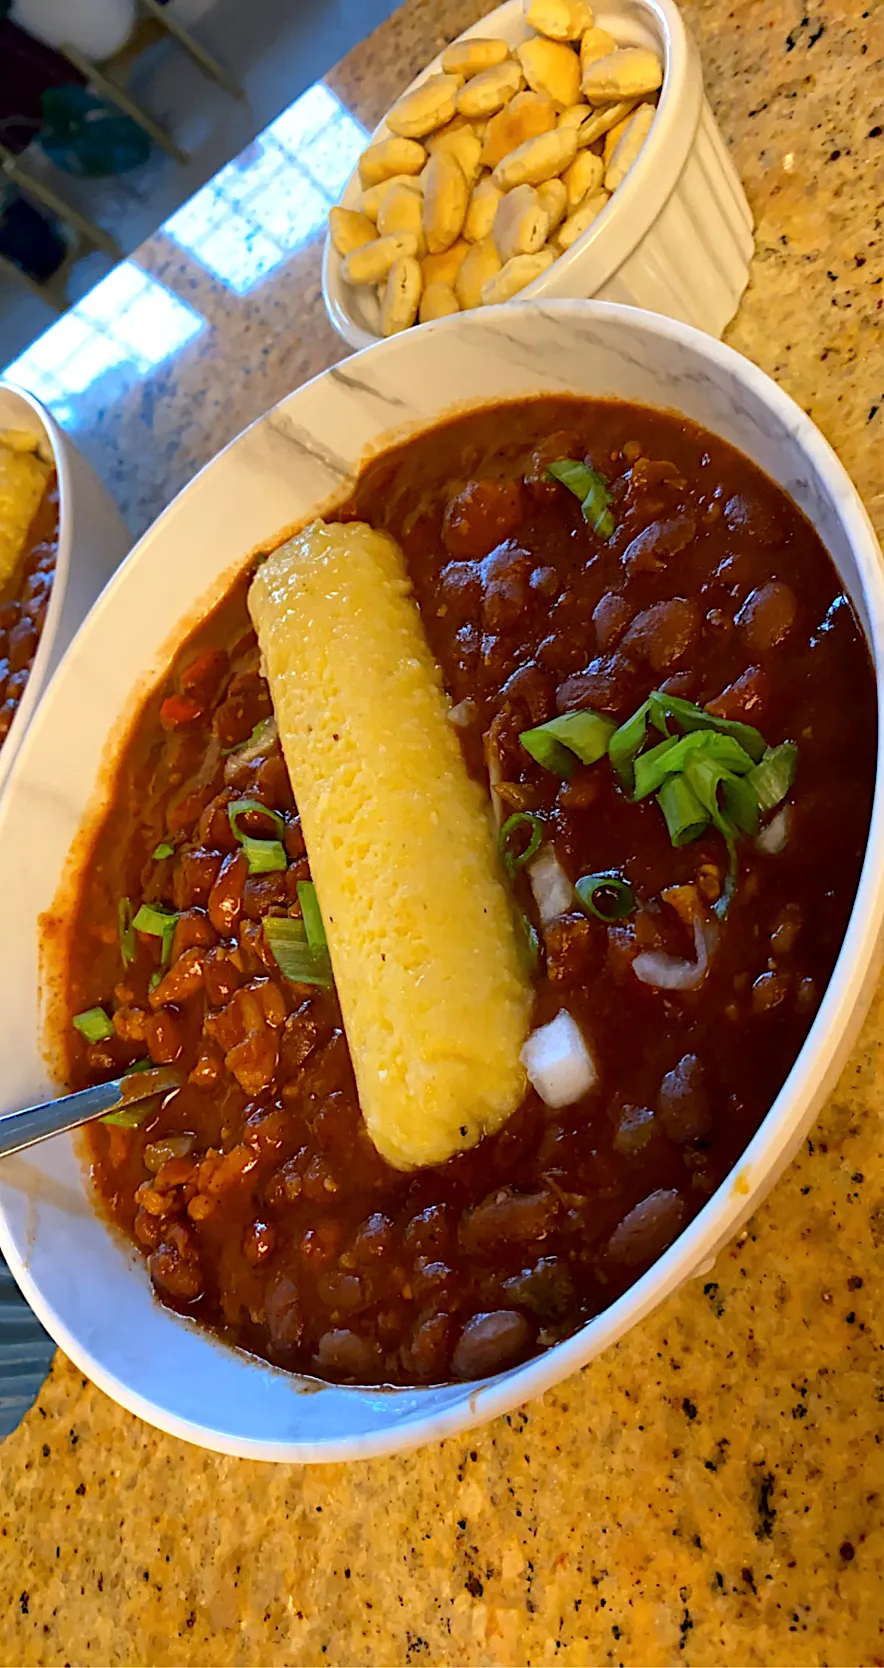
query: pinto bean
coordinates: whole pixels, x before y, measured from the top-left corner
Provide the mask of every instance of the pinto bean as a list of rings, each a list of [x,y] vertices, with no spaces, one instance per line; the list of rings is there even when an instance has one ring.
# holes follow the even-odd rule
[[[452,1357],[452,1367],[455,1377],[466,1380],[490,1376],[514,1365],[527,1354],[534,1341],[534,1328],[524,1316],[515,1310],[497,1310],[474,1315],[464,1326]]]
[[[770,685],[767,673],[760,666],[751,666],[729,685],[716,697],[706,703],[705,710],[715,716],[728,720],[740,720],[756,724],[760,723],[770,692]]]
[[[618,644],[632,617],[634,611],[624,597],[616,592],[608,592],[600,600],[593,611],[592,620],[595,629],[598,648],[602,654],[606,654]]]
[[[444,1312],[431,1315],[416,1326],[410,1340],[403,1350],[403,1359],[417,1381],[425,1383],[439,1382],[446,1376],[451,1326],[450,1316]]]
[[[500,1245],[533,1243],[546,1237],[556,1215],[556,1201],[552,1194],[544,1191],[520,1194],[514,1188],[504,1187],[492,1193],[468,1214],[460,1228],[460,1242],[467,1255],[494,1252]]]
[[[179,916],[172,939],[171,958],[173,964],[179,960],[187,949],[195,947],[209,948],[217,943],[217,935],[204,910],[199,908],[191,908],[183,911]]]
[[[517,529],[523,513],[521,489],[519,482],[500,482],[489,480],[477,480],[471,482],[448,502],[443,518],[442,537],[446,549],[455,557],[478,559],[484,557]]]
[[[298,1289],[293,1279],[287,1274],[279,1273],[269,1288],[265,1301],[265,1320],[272,1343],[278,1350],[291,1350],[298,1346],[303,1335],[304,1322]]]
[[[165,1296],[175,1301],[192,1302],[202,1295],[204,1288],[204,1278],[198,1261],[185,1258],[173,1247],[164,1244],[148,1258],[149,1272],[154,1283]]]
[[[349,1328],[328,1330],[320,1338],[315,1352],[314,1363],[321,1375],[356,1382],[371,1383],[376,1381],[380,1368],[381,1359],[379,1346],[375,1340],[362,1337]]]
[[[444,615],[454,630],[466,623],[478,621],[481,599],[481,579],[478,565],[473,561],[453,561],[444,566],[440,574],[438,615]]]
[[[254,921],[259,921],[274,908],[286,907],[288,902],[288,893],[286,875],[282,872],[272,872],[267,874],[249,875],[245,883],[243,894],[243,911],[248,918]]]
[[[605,1255],[609,1262],[631,1268],[654,1260],[675,1238],[680,1230],[686,1214],[684,1201],[676,1189],[657,1189],[627,1212],[611,1236],[607,1244]]]
[[[797,614],[797,600],[790,586],[780,581],[772,581],[761,585],[752,591],[736,615],[736,624],[742,631],[752,652],[762,654],[779,645],[791,633]]]
[[[238,849],[225,857],[216,881],[208,897],[208,913],[211,923],[218,933],[226,937],[231,936],[242,910],[245,887],[249,874],[248,861],[244,852]]]
[[[229,951],[221,946],[216,946],[210,950],[206,956],[204,966],[204,981],[207,998],[212,1006],[219,1007],[227,1003],[243,981],[243,974],[232,958]]]
[[[173,903],[180,912],[197,905],[204,908],[221,866],[222,858],[220,852],[207,850],[204,846],[182,848],[175,860],[172,877]]]
[[[243,1240],[243,1253],[247,1261],[253,1266],[257,1266],[267,1261],[274,1251],[276,1243],[276,1232],[272,1225],[256,1219],[246,1231]]]
[[[164,1008],[161,1012],[155,1013],[147,1020],[145,1032],[145,1041],[152,1060],[157,1064],[170,1064],[179,1058],[184,1046],[184,1027],[180,1016]]]
[[[622,563],[628,574],[633,574],[658,571],[665,567],[667,559],[679,553],[694,541],[697,531],[695,518],[687,513],[670,518],[654,520],[631,540],[622,557]]]
[[[154,1012],[170,1004],[182,1004],[200,990],[203,984],[205,957],[206,953],[202,947],[194,946],[184,952],[180,958],[173,964],[157,986],[149,995],[149,1003]]]
[[[693,647],[700,630],[700,613],[697,604],[691,599],[676,597],[656,604],[636,616],[622,640],[622,650],[647,661],[655,672],[669,671]]]
[[[113,1026],[117,1034],[123,1041],[139,1043],[145,1040],[145,1031],[148,1015],[144,1009],[126,1004],[117,1009],[113,1016]]]
[[[702,1063],[694,1054],[685,1054],[674,1069],[663,1076],[658,1102],[660,1121],[667,1135],[675,1142],[698,1139],[708,1132],[712,1124],[712,1114]]]

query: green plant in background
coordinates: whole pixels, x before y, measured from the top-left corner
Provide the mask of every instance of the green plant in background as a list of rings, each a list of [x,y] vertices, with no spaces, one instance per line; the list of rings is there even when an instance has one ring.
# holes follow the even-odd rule
[[[142,165],[149,158],[151,140],[136,123],[79,85],[45,89],[41,97],[43,123],[39,137],[44,153],[59,169],[71,176],[86,179],[97,179],[127,172]],[[0,8],[8,1],[0,0]]]

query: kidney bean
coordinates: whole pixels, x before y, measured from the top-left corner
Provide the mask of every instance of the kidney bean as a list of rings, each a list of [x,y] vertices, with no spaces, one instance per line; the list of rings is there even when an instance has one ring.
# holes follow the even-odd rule
[[[10,631],[8,636],[9,654],[9,664],[12,674],[29,670],[36,650],[38,639],[38,631],[29,616],[24,615]]]
[[[460,1243],[467,1254],[489,1254],[497,1250],[499,1246],[517,1242],[521,1244],[536,1242],[545,1238],[555,1219],[557,1208],[554,1196],[547,1192],[520,1193],[508,1186],[492,1193],[468,1214],[460,1228]]]
[[[534,1329],[524,1316],[513,1310],[496,1310],[475,1315],[464,1326],[452,1357],[452,1369],[455,1377],[468,1380],[490,1376],[513,1366],[529,1352],[535,1336]]]
[[[630,1210],[623,1218],[609,1239],[605,1255],[611,1263],[632,1267],[654,1260],[675,1238],[680,1230],[686,1214],[684,1201],[675,1189],[657,1189]]]
[[[219,852],[208,850],[202,846],[181,849],[175,859],[172,877],[173,901],[176,909],[183,912],[195,906],[205,907],[222,864],[222,857]]]
[[[219,1007],[227,1003],[243,981],[243,973],[231,956],[230,952],[222,946],[214,946],[205,957],[203,976],[207,999],[212,1006]]]
[[[661,1123],[667,1135],[675,1142],[698,1139],[708,1132],[712,1124],[712,1112],[710,1098],[706,1087],[704,1067],[695,1054],[685,1054],[673,1070],[664,1075],[658,1099],[658,1110]]]
[[[273,1345],[282,1350],[289,1350],[298,1346],[303,1335],[304,1325],[298,1290],[294,1280],[287,1273],[279,1273],[269,1287],[265,1301],[265,1320]]]
[[[667,559],[682,552],[695,538],[697,529],[695,517],[683,512],[673,518],[654,520],[632,539],[622,556],[623,566],[630,575],[658,571],[665,567]]]
[[[246,1259],[252,1266],[258,1266],[268,1260],[276,1247],[276,1232],[272,1226],[256,1218],[246,1231],[243,1241],[243,1252]]]
[[[183,1004],[199,991],[203,986],[206,951],[200,946],[195,946],[186,950],[163,977],[148,998],[150,1007],[155,1011],[171,1004]]]
[[[633,616],[633,609],[623,596],[615,592],[608,592],[598,602],[592,614],[592,622],[595,629],[598,648],[602,654],[606,654],[617,645]]]
[[[622,639],[621,647],[624,652],[646,660],[655,672],[669,671],[693,646],[700,630],[700,613],[696,603],[691,599],[676,597],[656,604],[637,615]]]
[[[214,946],[217,942],[217,935],[206,914],[201,908],[190,908],[181,912],[173,934],[170,959],[174,965],[188,949],[199,947],[204,949]]]
[[[152,1060],[157,1064],[170,1064],[179,1058],[184,1046],[184,1029],[181,1017],[165,1008],[161,1012],[155,1013],[147,1020],[145,1030],[145,1041]]]
[[[324,1376],[354,1382],[372,1383],[376,1381],[381,1362],[380,1348],[375,1340],[360,1336],[352,1330],[344,1328],[327,1331],[319,1338],[314,1357],[315,1369]]]
[[[752,652],[761,655],[779,645],[791,633],[797,614],[797,600],[790,586],[780,581],[770,581],[754,589],[743,604],[736,616],[736,626],[741,629]]]
[[[245,887],[248,877],[248,861],[243,851],[239,849],[224,858],[217,880],[208,897],[208,913],[211,923],[218,933],[226,937],[231,936],[242,911]]]
[[[225,1066],[231,1071],[246,1094],[250,1096],[257,1095],[267,1088],[273,1080],[278,1062],[278,1044],[272,1032],[265,1026],[259,1031],[252,1032],[241,1042],[235,1045],[225,1054]]]
[[[759,666],[752,666],[745,671],[716,697],[706,703],[706,710],[715,716],[729,720],[740,720],[758,725],[762,720],[764,709],[769,697],[770,687],[767,673]]]

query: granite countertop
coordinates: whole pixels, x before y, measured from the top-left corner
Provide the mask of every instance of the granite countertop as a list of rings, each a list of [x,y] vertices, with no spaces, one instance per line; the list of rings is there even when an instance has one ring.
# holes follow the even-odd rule
[[[5,1663],[160,1664],[468,1663],[793,1664],[884,1662],[884,1411],[880,1361],[884,1283],[884,990],[879,990],[858,1045],[803,1154],[712,1270],[688,1285],[606,1355],[543,1399],[471,1435],[395,1459],[326,1468],[271,1467],[212,1455],[158,1433],[116,1407],[59,1356],[36,1406],[0,1450],[5,1507],[0,1538],[0,1657]],[[485,9],[478,0],[411,0],[328,77],[327,92],[314,90],[179,217],[113,276],[98,309],[63,319],[25,360],[31,385],[39,380],[139,531],[205,460],[263,409],[345,352],[324,318],[319,277],[321,242],[310,191],[336,192],[362,139],[350,115],[369,128],[422,62]],[[750,289],[727,338],[774,376],[811,413],[847,465],[884,535],[882,289],[884,8],[874,0],[820,0],[805,14],[799,0],[692,0],[685,13],[701,44],[709,96],[740,170],[758,223]],[[291,181],[287,222],[271,185],[265,211],[238,209],[244,180],[310,164],[311,178]],[[326,134],[311,147],[304,123]]]

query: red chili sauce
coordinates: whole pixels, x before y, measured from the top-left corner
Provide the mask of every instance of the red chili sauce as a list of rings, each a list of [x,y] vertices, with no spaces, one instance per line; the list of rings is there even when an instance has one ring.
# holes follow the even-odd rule
[[[730,446],[679,417],[618,403],[545,398],[464,415],[400,445],[367,467],[339,515],[389,530],[404,546],[429,641],[451,696],[469,769],[487,784],[490,758],[502,817],[522,809],[537,818],[568,879],[614,869],[633,887],[636,908],[611,926],[576,905],[544,925],[524,867],[512,885],[539,938],[533,1024],[568,1009],[591,1041],[599,1085],[576,1104],[554,1112],[531,1089],[502,1132],[442,1166],[402,1175],[378,1157],[363,1126],[335,992],[284,980],[263,936],[263,917],[297,911],[296,886],[310,871],[288,777],[273,730],[248,741],[272,709],[246,607],[247,575],[189,639],[132,728],[69,927],[68,1015],[103,1005],[112,1034],[92,1044],[68,1027],[70,1081],[79,1088],[145,1060],[176,1065],[185,1081],[135,1128],[90,1127],[94,1181],[110,1215],[145,1256],[158,1298],[248,1350],[288,1369],[351,1382],[431,1383],[504,1370],[566,1336],[628,1288],[710,1197],[763,1119],[802,1045],[830,977],[854,898],[869,825],[876,731],[874,679],[866,644],[832,563],[810,524],[783,492]],[[589,708],[623,723],[655,688],[757,727],[768,743],[797,742],[799,759],[773,851],[741,837],[734,900],[718,918],[729,856],[716,829],[675,848],[654,797],[633,804],[604,758],[564,779],[533,761],[518,737],[559,713]],[[287,871],[253,875],[231,827],[228,804],[248,794],[283,817]],[[661,989],[640,981],[633,965],[644,952],[687,961],[697,954],[686,897],[710,926],[707,970],[694,989]],[[607,479],[614,532],[604,538],[546,468],[560,457],[586,460]],[[122,899],[125,924],[144,901],[179,912],[164,962],[161,938],[131,932],[125,965],[117,922]],[[272,832],[254,812],[242,824],[257,837]]]

